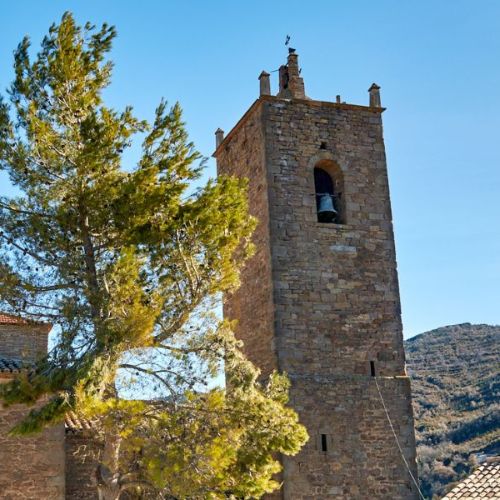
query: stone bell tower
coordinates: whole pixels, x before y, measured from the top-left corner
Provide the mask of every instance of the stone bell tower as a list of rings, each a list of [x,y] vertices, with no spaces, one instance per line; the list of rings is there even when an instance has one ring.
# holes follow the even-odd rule
[[[307,428],[311,439],[297,456],[283,459],[282,490],[271,498],[302,500],[314,498],[377,499],[417,499],[414,431],[409,378],[406,374],[392,220],[382,128],[379,87],[373,83],[369,90],[369,106],[346,104],[337,97],[336,102],[317,101],[306,97],[295,51],[290,49],[287,64],[279,69],[280,92],[271,96],[269,73],[260,73],[260,96],[227,135],[216,131],[218,173],[248,177],[250,210],[260,220],[254,236],[257,252],[242,272],[242,287],[225,301],[224,315],[238,320],[237,335],[244,341],[246,354],[261,369],[264,377],[274,369],[287,372],[292,384],[290,402]]]

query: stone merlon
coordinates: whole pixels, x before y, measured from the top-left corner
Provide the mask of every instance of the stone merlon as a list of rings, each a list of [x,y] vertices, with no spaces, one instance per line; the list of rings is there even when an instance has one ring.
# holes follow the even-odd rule
[[[270,74],[264,71],[263,70],[259,76],[260,86],[260,96],[265,95],[269,95],[271,94],[270,81]]]
[[[370,107],[381,108],[380,87],[375,83],[374,82],[368,90],[370,98],[369,101],[369,105]]]
[[[223,141],[224,139],[224,131],[220,128],[218,128],[215,133],[216,139],[216,148],[218,148]]]

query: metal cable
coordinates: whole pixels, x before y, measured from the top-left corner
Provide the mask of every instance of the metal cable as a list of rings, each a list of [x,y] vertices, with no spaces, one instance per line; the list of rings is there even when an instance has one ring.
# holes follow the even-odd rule
[[[417,481],[411,471],[408,463],[405,457],[393,425],[387,408],[384,401],[378,382],[377,377],[374,377],[378,393],[383,407],[388,421],[393,435],[395,440],[404,463],[409,473],[411,478],[413,481],[422,500],[426,500],[420,489]]]

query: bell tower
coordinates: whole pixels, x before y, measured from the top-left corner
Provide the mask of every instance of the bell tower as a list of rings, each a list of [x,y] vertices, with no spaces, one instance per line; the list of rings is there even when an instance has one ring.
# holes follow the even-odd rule
[[[220,129],[216,132],[216,156],[218,173],[248,177],[250,210],[260,220],[254,236],[256,252],[243,271],[241,288],[225,300],[224,316],[238,320],[237,334],[244,342],[246,354],[261,370],[264,378],[273,370],[286,371],[291,381],[290,402],[309,431],[310,440],[297,456],[283,459],[282,489],[271,498],[302,500],[314,498],[357,499],[417,499],[415,449],[410,383],[406,375],[392,219],[383,136],[380,88],[374,84],[369,89],[369,106],[333,102],[313,100],[306,96],[295,50],[289,49],[288,62],[279,69],[279,92],[271,96],[269,73],[260,73],[260,95],[226,137]]]

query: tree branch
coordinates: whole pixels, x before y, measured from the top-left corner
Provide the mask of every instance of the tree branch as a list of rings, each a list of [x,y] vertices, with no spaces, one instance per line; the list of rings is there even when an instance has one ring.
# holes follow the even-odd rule
[[[25,210],[17,208],[15,208],[0,201],[0,207],[4,208],[10,211],[21,214],[33,216],[38,216],[47,218],[52,217],[52,215],[44,213]]]
[[[148,375],[152,376],[164,384],[173,396],[175,396],[176,392],[170,384],[162,377],[158,375],[158,372],[153,371],[139,367],[139,366],[127,363],[123,363],[118,366],[121,368],[135,370],[139,371]],[[175,408],[176,406],[175,397],[173,401]],[[172,373],[166,369],[162,371]]]
[[[42,257],[26,248],[25,248],[14,242],[12,238],[0,232],[0,236],[9,243],[20,251],[30,256],[36,260],[42,263],[52,267],[58,267],[58,264],[50,261]]]

